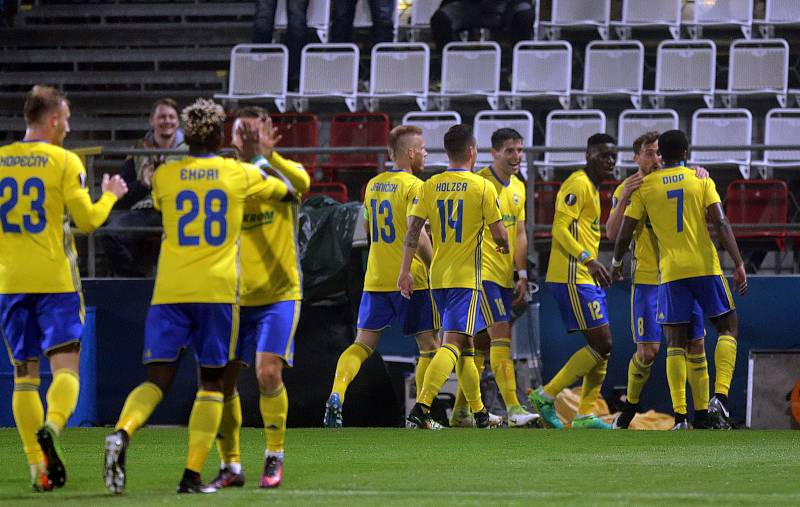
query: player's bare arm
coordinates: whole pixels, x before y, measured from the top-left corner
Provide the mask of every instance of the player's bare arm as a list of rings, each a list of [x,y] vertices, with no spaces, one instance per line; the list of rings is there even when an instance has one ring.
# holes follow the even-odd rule
[[[708,207],[712,222],[715,229],[721,245],[730,256],[733,261],[735,266],[734,275],[734,287],[740,295],[744,295],[748,288],[747,276],[742,258],[730,223],[725,215],[720,203],[715,203]]]
[[[489,225],[490,232],[496,245],[497,245],[496,250],[498,253],[505,254],[509,253],[508,234],[503,224],[502,219]]]
[[[427,232],[423,230],[419,236],[418,247],[417,245],[416,255],[420,258],[427,268],[429,268],[432,261],[433,253],[432,244]]]
[[[419,244],[420,233],[424,225],[425,220],[419,217],[411,216],[408,219],[408,229],[403,244],[403,255],[397,284],[404,298],[410,299],[413,289],[413,278],[410,271],[412,260]]]
[[[619,202],[610,214],[605,225],[606,229],[606,237],[613,240],[616,239],[630,195],[641,186],[643,179],[643,175],[639,171],[624,180]]]
[[[622,271],[622,261],[629,248],[633,235],[639,221],[628,216],[624,216],[622,222],[620,229],[615,241],[614,252],[611,269],[612,273],[612,277],[614,281],[621,281],[624,277]]]

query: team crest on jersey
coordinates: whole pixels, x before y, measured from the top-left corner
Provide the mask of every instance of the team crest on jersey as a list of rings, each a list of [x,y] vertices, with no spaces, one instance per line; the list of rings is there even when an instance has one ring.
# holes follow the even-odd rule
[[[577,202],[577,196],[574,194],[568,194],[565,198],[565,203],[569,206],[575,205]]]
[[[519,205],[520,200],[518,195],[515,192],[512,197],[512,199],[515,205]]]

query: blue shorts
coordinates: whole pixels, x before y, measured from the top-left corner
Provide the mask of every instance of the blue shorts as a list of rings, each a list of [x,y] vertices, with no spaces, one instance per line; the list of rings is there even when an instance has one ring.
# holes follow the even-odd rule
[[[657,320],[659,324],[686,324],[691,322],[693,309],[696,303],[702,310],[703,314],[711,318],[723,315],[735,309],[731,292],[726,279],[720,275],[705,276],[688,278],[660,284],[658,291],[658,315]]]
[[[222,367],[235,358],[239,321],[239,309],[238,305],[219,303],[177,303],[152,305],[148,311],[145,324],[145,336],[143,360],[145,364],[157,362],[173,362],[178,360],[182,351],[192,344],[198,365],[204,367]]]
[[[547,285],[553,294],[558,303],[563,320],[568,332],[582,331],[603,326],[608,324],[608,312],[605,292],[598,286],[590,284],[547,283]]]
[[[662,326],[657,322],[658,304],[658,285],[648,284],[633,284],[631,291],[631,331],[635,343],[661,343],[663,336]],[[691,315],[690,336],[692,340],[701,339],[705,337],[703,314],[699,305],[695,302]]]
[[[481,308],[486,325],[490,326],[496,322],[505,322],[509,321],[513,298],[514,290],[510,288],[503,287],[493,282],[487,281],[482,281],[483,293],[481,303]]]
[[[426,289],[420,289],[413,292],[410,300],[403,297],[399,291],[391,292],[363,292],[359,308],[357,328],[369,331],[380,331],[388,327],[394,322],[398,323],[402,329],[402,333],[407,336],[414,336],[421,333],[438,329],[438,315],[435,311],[430,291]]]
[[[293,366],[294,342],[294,337],[300,315],[301,301],[295,300],[277,302],[269,305],[250,307],[241,307],[237,358],[246,364],[252,364],[256,352],[272,354],[281,358],[287,366]]]
[[[432,289],[434,302],[441,315],[442,331],[447,332],[456,332],[472,336],[477,332],[487,327],[480,307],[481,301],[481,291],[473,289],[461,288],[450,288],[448,289]]]
[[[0,330],[6,343],[11,361],[16,364],[38,359],[42,353],[46,354],[55,349],[71,343],[79,343],[83,332],[84,312],[82,294],[78,292],[62,293],[0,294]]]

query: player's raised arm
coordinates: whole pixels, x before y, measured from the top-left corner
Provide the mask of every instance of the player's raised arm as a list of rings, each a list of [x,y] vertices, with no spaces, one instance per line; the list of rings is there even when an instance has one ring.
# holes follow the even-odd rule
[[[425,222],[423,218],[413,215],[408,217],[408,229],[403,243],[404,247],[400,270],[397,284],[404,298],[410,299],[413,289],[413,278],[410,271],[412,261],[418,246],[421,232]]]
[[[625,179],[621,186],[620,192],[612,201],[612,210],[605,225],[606,229],[606,237],[612,240],[615,240],[620,229],[627,204],[630,197],[634,190],[638,189],[641,185],[644,176],[639,171]]]
[[[747,276],[742,258],[730,223],[725,215],[720,202],[716,202],[707,207],[712,223],[715,228],[720,242],[722,246],[732,259],[735,265],[734,276],[734,286],[740,295],[744,295],[748,288]]]
[[[111,177],[107,174],[103,175],[101,186],[103,194],[99,200],[93,204],[86,187],[86,174],[80,161],[76,155],[68,154],[68,166],[65,174],[64,189],[65,203],[73,220],[80,231],[86,233],[92,232],[104,223],[117,200],[127,193],[127,186],[124,180],[118,175]]]

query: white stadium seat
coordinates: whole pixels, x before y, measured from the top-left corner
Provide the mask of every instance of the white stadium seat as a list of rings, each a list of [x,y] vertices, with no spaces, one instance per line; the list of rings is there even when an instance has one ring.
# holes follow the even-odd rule
[[[606,132],[606,116],[601,110],[556,110],[550,112],[546,117],[545,146],[550,147],[567,147],[584,146],[588,137],[596,133]],[[552,179],[553,167],[576,167],[585,163],[585,148],[577,151],[563,152],[545,152],[544,161],[534,163],[543,169],[542,174],[544,179]]]
[[[369,111],[376,110],[380,99],[394,99],[403,98],[415,100],[419,108],[423,111],[427,109],[427,99],[429,84],[430,50],[427,44],[421,43],[379,43],[373,47],[371,55],[371,66],[369,92],[365,97]]]
[[[770,38],[774,37],[774,30],[775,26],[784,27],[800,26],[800,3],[796,0],[766,0],[765,9],[765,15],[763,20],[754,20],[754,24],[758,24],[762,38]]]
[[[698,109],[692,116],[691,144],[703,146],[720,145],[729,146],[750,145],[752,137],[752,115],[748,109]],[[704,165],[737,165],[743,177],[748,178],[751,155],[750,150],[710,151],[692,150],[689,162]]]
[[[440,110],[448,107],[450,98],[476,96],[485,97],[492,109],[497,109],[500,84],[500,46],[495,42],[451,42],[445,45],[442,56],[441,83],[441,94],[437,94]]]
[[[781,107],[786,107],[789,65],[789,45],[784,39],[739,39],[732,42],[730,49],[730,58],[727,94],[723,95],[723,99],[728,107],[735,104],[735,96],[748,95],[768,95],[776,97]]]
[[[342,43],[312,43],[306,45],[302,51],[299,90],[297,94],[289,94],[297,111],[306,110],[308,99],[343,99],[351,112],[356,110],[357,102],[359,51],[357,45]]]
[[[753,0],[702,0],[694,2],[694,16],[692,24],[687,24],[687,30],[692,38],[702,38],[703,27],[715,27],[736,26],[740,28],[745,38],[750,38],[751,34],[753,17]]]
[[[229,74],[228,91],[224,94],[215,94],[215,98],[232,101],[252,99],[273,99],[279,111],[285,111],[287,90],[288,60],[288,52],[285,46],[278,44],[241,44],[233,47],[231,51]]]
[[[566,41],[522,41],[514,45],[511,84],[511,93],[503,93],[509,108],[518,109],[522,99],[540,99],[546,97],[556,97],[564,108],[569,107],[571,85],[572,79],[572,45]]]
[[[659,43],[657,53],[656,79],[654,92],[648,93],[652,105],[657,108],[662,108],[666,98],[682,99],[688,97],[701,97],[708,107],[712,107],[716,80],[716,44],[710,40],[666,40]]]
[[[402,125],[413,125],[423,129],[423,137],[425,144],[427,150],[443,149],[443,139],[444,135],[451,126],[461,123],[461,117],[459,113],[454,111],[437,111],[433,112],[410,112],[404,115],[402,119]],[[430,165],[447,166],[447,157],[445,153],[429,153],[426,160],[426,165]]]
[[[643,83],[644,48],[641,42],[633,40],[629,41],[592,41],[587,45],[585,56],[584,85],[582,95],[578,95],[578,101],[582,108],[591,107],[593,97],[628,95],[634,106],[638,108],[641,104],[641,99]]]
[[[666,27],[674,39],[680,38],[681,11],[682,0],[623,0],[621,21],[611,21],[610,25],[614,27],[618,37],[622,39],[631,39],[632,28],[651,27]]]
[[[546,39],[558,39],[562,28],[596,28],[603,40],[608,39],[611,0],[552,0],[551,21],[547,22],[542,21],[538,24],[543,28]]]
[[[680,127],[678,113],[671,109],[662,109],[640,110],[631,109],[621,112],[618,123],[618,166],[625,168],[637,166],[633,162],[633,154],[632,145],[634,140],[646,132],[655,131],[660,133]]]
[[[523,136],[523,145],[527,147],[532,146],[532,141],[534,121],[533,116],[529,111],[503,111],[485,110],[477,113],[474,120],[474,132],[477,143],[479,163],[491,163],[491,135],[500,128],[513,128]],[[521,169],[523,176],[527,176],[527,166],[523,163]],[[526,156],[523,155],[523,162]]]
[[[790,145],[797,144],[798,136],[800,129],[800,109],[779,108],[770,110],[766,115],[765,124],[765,136],[764,143],[768,145]],[[772,168],[800,167],[800,150],[765,150],[763,160],[753,161],[752,164],[759,167],[763,177],[771,177],[770,173]]]

